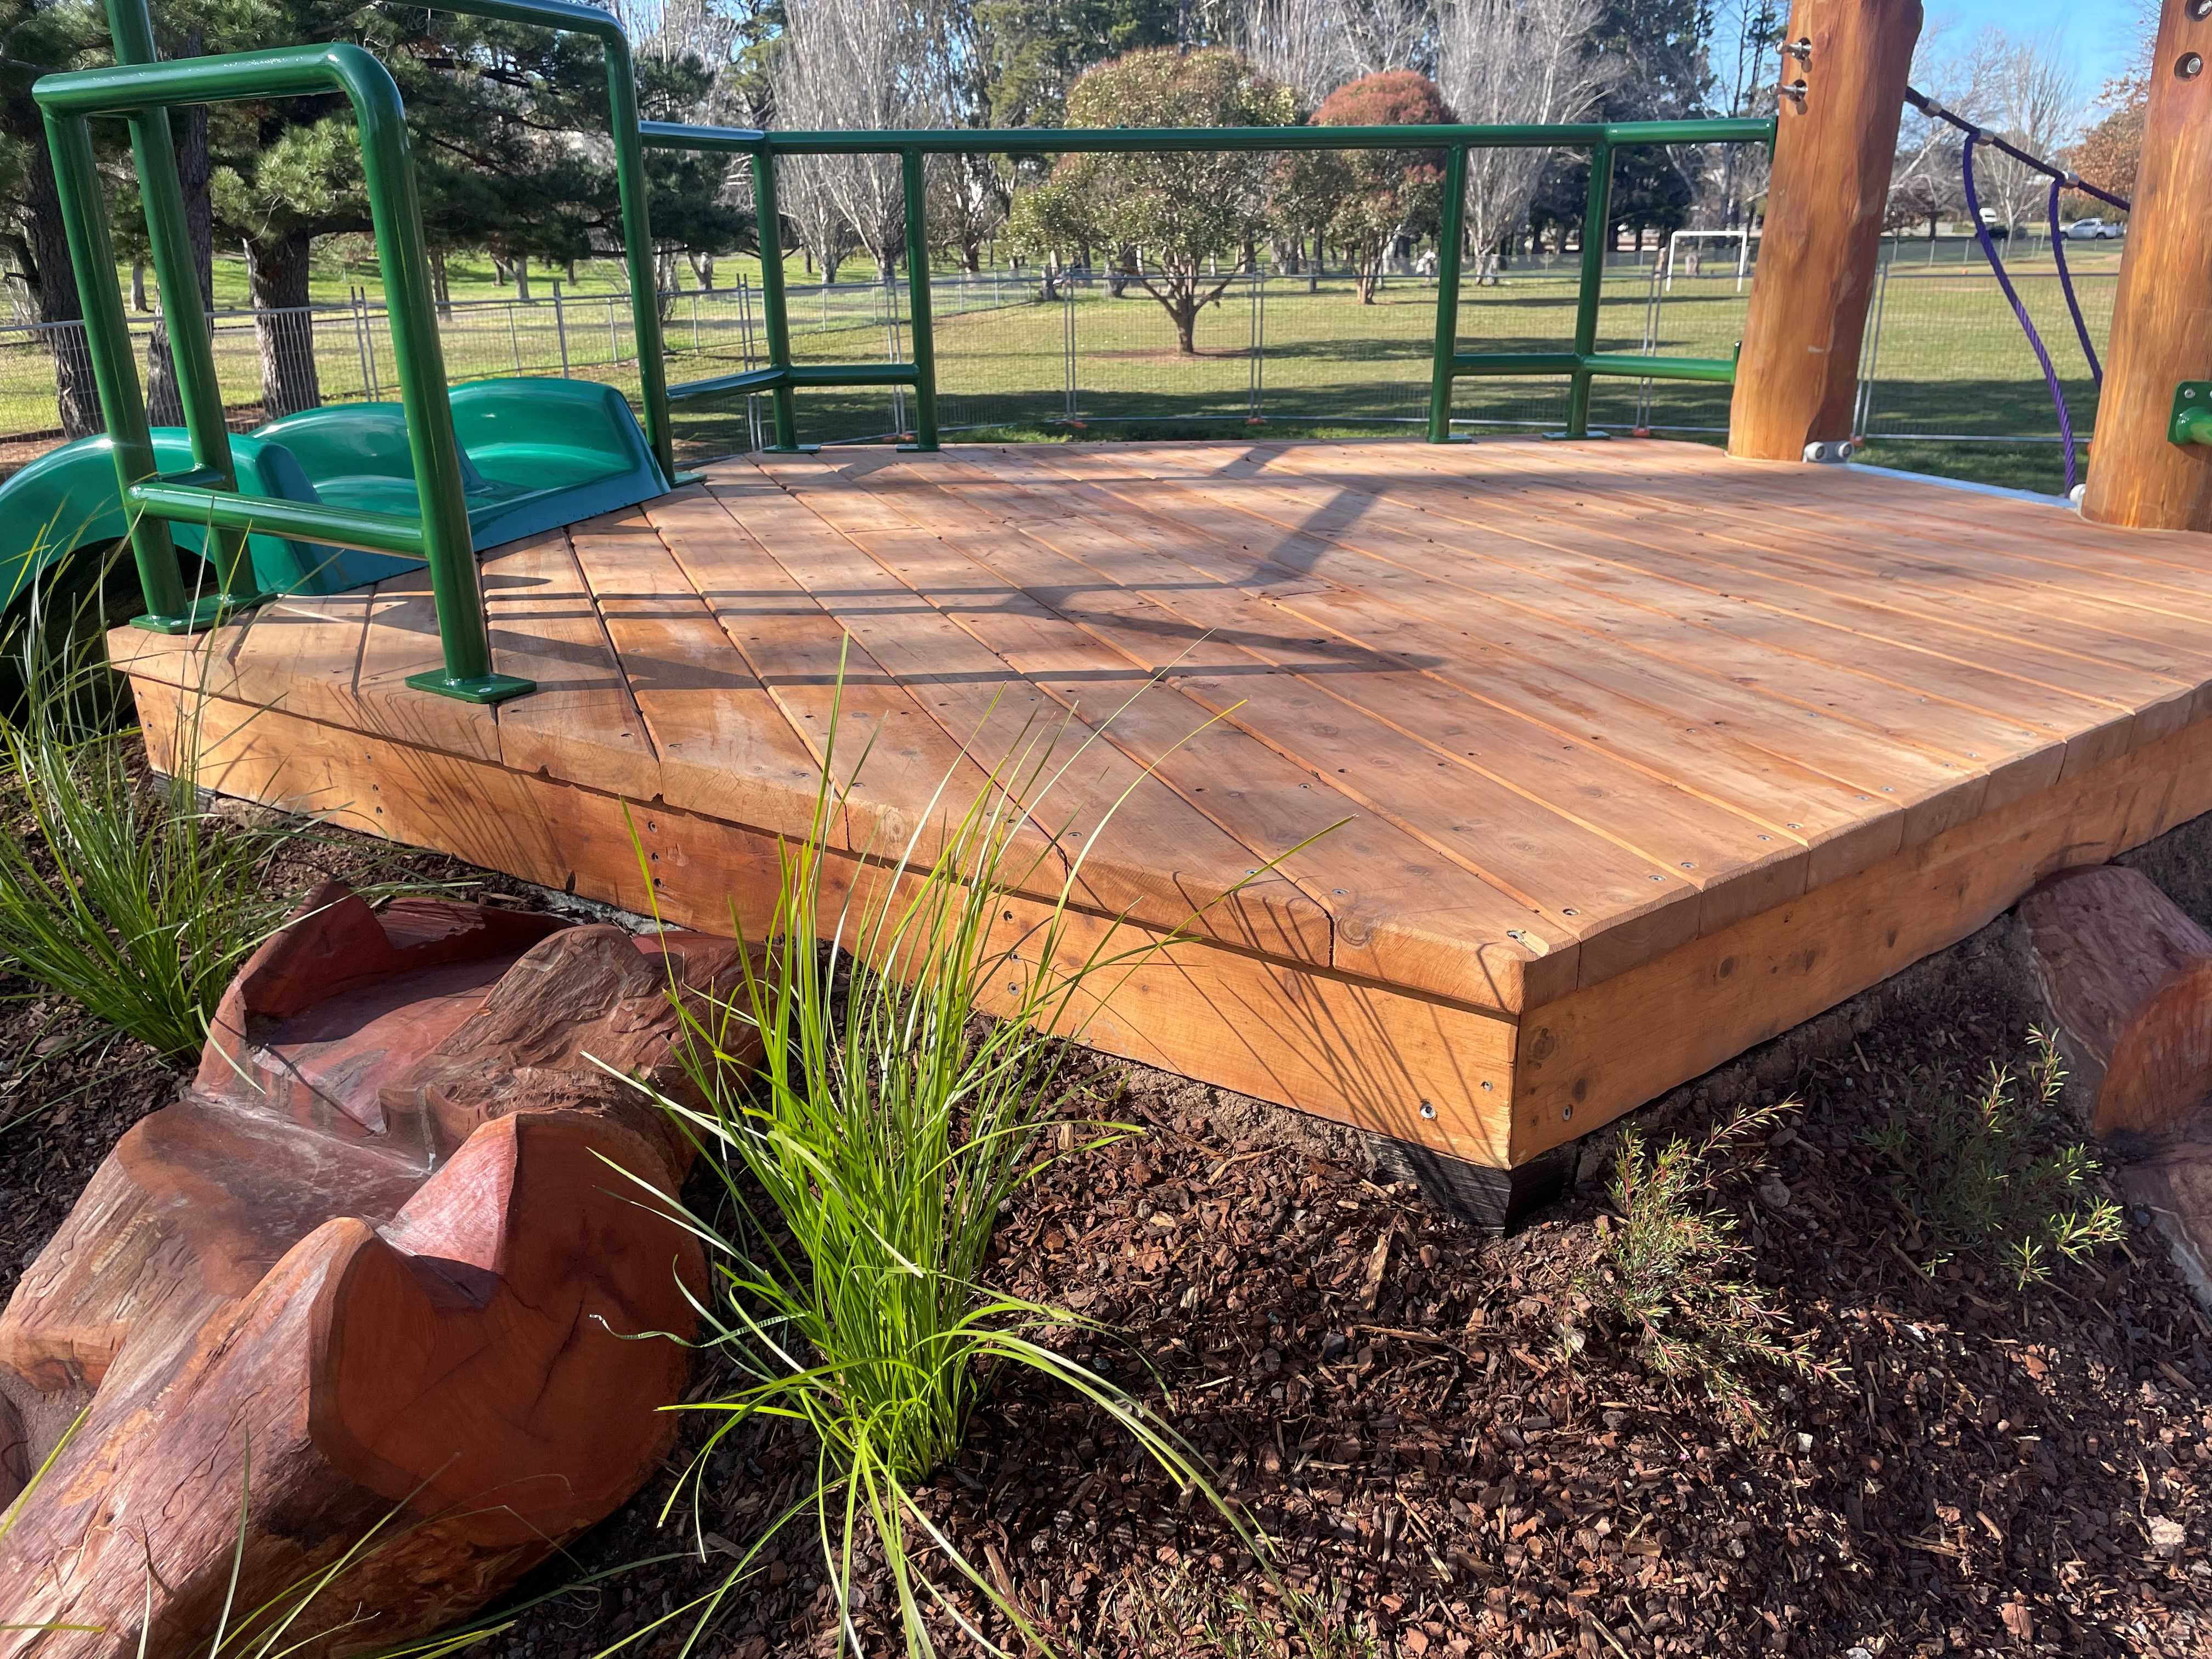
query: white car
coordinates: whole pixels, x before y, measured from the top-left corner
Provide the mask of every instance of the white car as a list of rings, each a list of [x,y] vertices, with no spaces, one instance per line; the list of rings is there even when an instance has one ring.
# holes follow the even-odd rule
[[[2068,240],[2087,240],[2116,239],[2123,235],[2120,224],[2095,217],[2075,220],[2066,226],[2063,233]]]

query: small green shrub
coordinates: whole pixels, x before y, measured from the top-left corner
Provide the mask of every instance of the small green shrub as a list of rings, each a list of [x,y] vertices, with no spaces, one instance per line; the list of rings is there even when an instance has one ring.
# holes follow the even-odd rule
[[[0,716],[0,805],[9,819],[0,836],[0,966],[64,997],[166,1055],[183,1059],[197,1052],[222,991],[248,954],[285,920],[290,902],[270,875],[270,862],[300,830],[217,824],[202,810],[188,769],[168,780],[149,776],[137,761],[131,733],[116,729],[116,686],[97,628],[58,625],[44,609],[52,594],[38,591],[7,648],[20,668],[26,695],[13,714]],[[190,695],[179,753],[193,750]]]
[[[1069,1390],[1103,1412],[1173,1479],[1207,1497],[1256,1550],[1186,1443],[1135,1397],[1049,1346],[1054,1330],[1097,1328],[1075,1314],[994,1291],[982,1278],[1000,1210],[1058,1158],[1039,1131],[1063,1121],[1066,1045],[1042,1034],[1078,1035],[1117,977],[1158,947],[1083,944],[1066,902],[1073,872],[1033,927],[1015,922],[1054,881],[1016,846],[1032,820],[1018,805],[1050,789],[1050,744],[1024,744],[968,805],[924,815],[933,853],[917,839],[874,866],[883,879],[863,887],[851,861],[824,850],[846,805],[825,763],[809,836],[783,848],[774,911],[737,993],[687,1012],[687,1069],[703,1109],[662,1101],[720,1182],[732,1226],[691,1216],[720,1282],[704,1316],[707,1336],[745,1379],[732,1393],[692,1407],[722,1417],[689,1471],[696,1484],[722,1438],[756,1419],[801,1423],[817,1449],[815,1480],[732,1572],[734,1583],[769,1535],[796,1520],[817,1534],[848,1644],[862,1651],[852,1599],[857,1556],[872,1543],[886,1561],[908,1654],[935,1651],[925,1613],[933,1606],[982,1651],[1000,1652],[922,1565],[932,1552],[1042,1651],[1050,1645],[1011,1593],[960,1552],[915,1489],[958,1450],[974,1407],[1001,1372],[1021,1369]],[[1095,1123],[1072,1138],[1072,1150],[1089,1150],[1126,1132]],[[758,1064],[738,1062],[757,1033],[765,1048]]]
[[[1932,1237],[1936,1247],[1923,1258],[1930,1271],[1963,1255],[1993,1257],[2019,1290],[2047,1280],[2057,1261],[2078,1261],[2125,1236],[2121,1207],[2094,1188],[2100,1166],[2084,1145],[2062,1137],[2058,1104],[2065,1078],[2062,1059],[2050,1034],[2035,1030],[2027,1060],[2018,1066],[1991,1063],[1978,1091],[1970,1097],[1943,1088],[1894,1108],[1869,1139],[1893,1166],[1897,1198]]]
[[[1595,1310],[1632,1332],[1646,1367],[1670,1386],[1702,1392],[1729,1419],[1763,1433],[1769,1417],[1746,1373],[1762,1369],[1808,1376],[1818,1370],[1803,1340],[1791,1338],[1786,1317],[1750,1275],[1753,1257],[1735,1218],[1716,1197],[1714,1159],[1763,1135],[1796,1103],[1739,1111],[1695,1140],[1675,1135],[1654,1155],[1633,1121],[1624,1124],[1607,1191],[1618,1220],[1604,1230],[1597,1261],[1578,1285]]]

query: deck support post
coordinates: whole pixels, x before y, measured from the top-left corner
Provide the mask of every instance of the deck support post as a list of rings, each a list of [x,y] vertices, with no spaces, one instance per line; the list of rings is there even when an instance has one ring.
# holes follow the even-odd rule
[[[2125,239],[2090,471],[2082,504],[2083,516],[2099,522],[2142,528],[2212,531],[2212,448],[2172,437],[2179,383],[2212,380],[2212,221],[2205,214],[2206,192],[2212,190],[2212,19],[2187,0],[2165,0],[2153,56],[2141,168]]]
[[[1780,112],[1765,221],[1732,402],[1729,452],[1747,459],[1803,460],[1812,447],[1850,439],[1863,331],[1878,265],[1881,233],[1911,59],[1922,26],[1921,0],[1795,0],[1783,57]]]
[[[1494,1234],[1512,1233],[1535,1212],[1561,1197],[1567,1190],[1577,1161],[1574,1143],[1554,1148],[1510,1169],[1476,1164],[1423,1144],[1371,1131],[1364,1133],[1368,1154],[1377,1174],[1418,1185],[1427,1204],[1482,1231]]]

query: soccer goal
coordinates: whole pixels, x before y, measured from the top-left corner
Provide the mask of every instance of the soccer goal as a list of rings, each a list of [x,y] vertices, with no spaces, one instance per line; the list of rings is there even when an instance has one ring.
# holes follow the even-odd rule
[[[1684,275],[1699,275],[1701,263],[1696,243],[1711,240],[1735,242],[1735,292],[1741,293],[1747,275],[1750,243],[1748,227],[1729,229],[1679,230],[1670,235],[1667,248],[1664,289],[1669,293],[1678,270]],[[1692,245],[1686,264],[1681,249],[1686,240]]]

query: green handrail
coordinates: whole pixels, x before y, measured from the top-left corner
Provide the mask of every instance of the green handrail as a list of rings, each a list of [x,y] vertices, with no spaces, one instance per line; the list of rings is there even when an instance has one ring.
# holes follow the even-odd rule
[[[416,688],[483,703],[532,690],[532,682],[494,672],[432,295],[412,161],[398,89],[387,69],[363,48],[345,43],[251,52],[170,63],[126,64],[44,76],[33,87],[52,153],[73,263],[87,308],[87,336],[125,506],[145,521],[198,520],[219,532],[268,527],[335,544],[410,554],[428,562],[444,666],[409,678]],[[355,112],[376,247],[384,280],[420,513],[418,520],[240,497],[225,471],[209,465],[179,478],[161,479],[155,463],[94,168],[88,123],[95,117],[144,114],[148,126],[172,106],[327,94],[343,93]],[[155,589],[162,574],[140,543],[141,576]],[[198,311],[188,274],[177,293]],[[179,582],[172,547],[167,579]]]
[[[648,442],[666,482],[677,481],[658,286],[635,70],[629,43],[622,24],[608,11],[579,0],[425,0],[430,9],[585,34],[598,40],[603,48],[626,272],[629,289],[645,424]]]
[[[1456,379],[1485,375],[1564,374],[1570,386],[1565,436],[1587,437],[1591,385],[1600,376],[1732,383],[1733,361],[1598,352],[1595,349],[1615,151],[1622,148],[1683,143],[1773,143],[1773,119],[1723,119],[1545,125],[782,131],[643,122],[639,133],[647,146],[749,155],[752,165],[763,270],[762,288],[769,367],[742,374],[718,376],[669,388],[672,398],[746,390],[771,395],[777,452],[798,449],[792,392],[798,386],[911,385],[915,392],[915,449],[938,448],[934,351],[929,300],[922,159],[931,154],[1192,153],[1396,149],[1444,150],[1446,167],[1428,429],[1431,442],[1449,442],[1452,389]],[[791,360],[775,179],[775,158],[787,155],[892,155],[902,161],[913,356],[908,363],[796,367]],[[1468,152],[1496,148],[1582,149],[1590,153],[1573,343],[1566,353],[1459,353],[1456,347]]]

